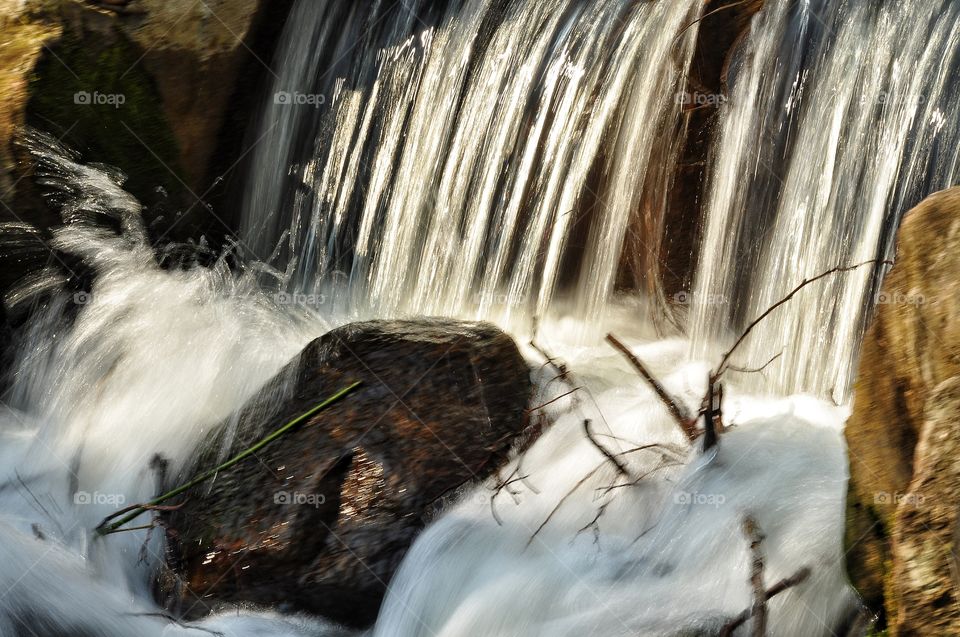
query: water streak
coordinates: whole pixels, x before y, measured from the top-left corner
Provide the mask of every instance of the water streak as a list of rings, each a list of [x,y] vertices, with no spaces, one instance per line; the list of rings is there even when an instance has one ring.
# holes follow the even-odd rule
[[[732,97],[724,108],[721,133],[710,175],[706,224],[690,323],[701,355],[712,344],[739,330],[805,279],[835,267],[892,255],[892,242],[902,213],[928,194],[956,183],[960,168],[960,103],[955,99],[960,82],[960,5],[948,0],[910,0],[903,2],[812,2],[770,2],[757,18],[732,73]],[[744,367],[757,367],[782,350],[783,354],[767,371],[768,381],[757,381],[768,391],[783,394],[807,391],[845,400],[854,374],[858,345],[876,287],[875,267],[837,276],[811,286],[758,327],[739,354]]]
[[[332,47],[331,25],[343,11],[300,2],[281,57],[283,73],[274,90],[290,95],[307,92],[325,96],[323,108],[270,103],[260,130],[266,131],[255,166],[245,213],[245,242],[264,257],[284,238],[279,258],[292,289],[316,293],[346,281],[350,306],[367,305],[384,314],[402,312],[511,318],[545,315],[558,293],[570,298],[577,315],[597,317],[613,293],[627,231],[639,214],[650,157],[661,150],[663,131],[673,131],[679,114],[678,99],[697,29],[689,28],[703,5],[696,0],[669,2],[580,1],[508,2],[458,0],[438,12],[422,1],[398,12],[377,7],[361,20],[351,8],[342,38]],[[316,47],[330,48],[333,66],[319,65]],[[375,24],[374,34],[361,37],[359,29]],[[358,42],[353,49],[338,55],[345,42]],[[644,213],[660,218],[662,208]]]

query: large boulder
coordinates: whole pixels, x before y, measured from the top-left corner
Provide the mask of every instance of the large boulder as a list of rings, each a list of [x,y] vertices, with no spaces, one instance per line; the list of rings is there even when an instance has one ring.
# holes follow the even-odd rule
[[[847,508],[847,565],[851,580],[870,608],[894,618],[899,615],[899,578],[892,577],[898,560],[897,573],[918,572],[911,565],[911,555],[896,555],[891,539],[899,535],[898,519],[906,520],[903,507],[915,506],[918,498],[910,497],[911,481],[919,479],[920,463],[928,464],[936,451],[917,447],[918,439],[936,440],[939,434],[924,428],[936,427],[938,433],[951,431],[940,418],[934,426],[930,411],[940,403],[930,400],[938,386],[960,374],[960,212],[960,187],[930,196],[906,215],[899,231],[896,264],[886,278],[877,301],[877,313],[864,340],[855,391],[854,410],[845,430],[851,464]],[[960,497],[946,493],[940,505],[957,507]],[[935,535],[917,526],[918,540]],[[934,612],[934,608],[916,609],[915,613]]]
[[[178,611],[192,615],[224,602],[251,602],[309,611],[352,625],[372,624],[389,581],[405,552],[441,499],[467,482],[487,477],[498,467],[525,426],[530,385],[529,370],[512,339],[490,324],[432,320],[356,323],[334,330],[310,344],[242,410],[236,429],[226,426],[210,439],[208,450],[179,476],[182,481],[215,465],[218,457],[242,451],[280,425],[311,409],[327,396],[359,379],[364,383],[350,395],[293,432],[268,445],[252,459],[222,473],[210,484],[199,488],[168,518],[175,570],[182,574],[183,588],[169,592],[183,603]]]

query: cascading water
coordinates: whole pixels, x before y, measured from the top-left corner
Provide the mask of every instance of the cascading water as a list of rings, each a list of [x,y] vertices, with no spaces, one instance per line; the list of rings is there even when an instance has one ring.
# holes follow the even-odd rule
[[[567,362],[575,377],[561,378],[530,348],[536,397],[551,426],[531,448],[500,471],[499,479],[470,487],[418,538],[394,580],[371,637],[460,637],[711,634],[750,605],[750,555],[740,524],[750,514],[763,530],[768,584],[808,566],[811,578],[771,601],[772,635],[841,634],[855,602],[843,578],[844,410],[808,396],[751,398],[762,376],[729,377],[724,417],[734,427],[710,453],[691,448],[663,408],[615,351],[592,344],[609,329],[624,337],[677,399],[697,409],[711,361],[689,361],[690,343],[682,339],[659,341],[630,304],[612,302],[626,234],[634,225],[653,229],[664,212],[643,198],[676,150],[677,100],[696,37],[701,0],[455,0],[448,3],[301,2],[295,6],[280,48],[282,71],[259,128],[240,237],[250,259],[233,272],[222,259],[211,268],[160,270],[139,221],[139,205],[120,189],[116,173],[78,163],[52,144],[35,147],[45,185],[64,191],[66,227],[56,230],[53,247],[95,269],[90,297],[51,296],[25,335],[0,433],[0,634],[195,635],[354,635],[313,618],[248,607],[182,625],[159,614],[149,590],[162,558],[161,538],[137,531],[95,540],[90,529],[120,504],[146,500],[156,489],[148,460],[157,453],[182,466],[199,442],[311,338],[354,316],[436,313],[494,318],[524,341],[539,317],[538,342]],[[807,275],[887,252],[898,212],[929,190],[954,181],[958,107],[944,98],[954,83],[957,8],[941,0],[865,3],[768,1],[741,48],[710,177],[709,210],[690,325],[703,355]],[[789,348],[768,390],[788,392],[845,387],[871,277],[846,275],[800,298],[754,336],[742,357],[752,363]],[[337,300],[313,309],[278,302],[262,273],[274,273],[282,289]],[[10,300],[26,301],[62,282],[58,266],[36,277]],[[629,475],[621,475],[583,431],[586,418]],[[92,225],[95,216],[119,218],[122,236]]]
[[[796,3],[772,1],[758,17],[733,74],[733,87],[711,173],[707,217],[690,326],[702,349],[741,329],[803,281],[833,268],[892,256],[892,241],[901,215],[928,194],[957,183],[960,166],[960,105],[955,98],[960,82],[960,5],[949,0],[915,0],[903,2],[838,2],[812,0]],[[845,401],[856,367],[856,353],[881,266],[830,277],[803,290],[792,302],[759,325],[739,353],[746,367],[757,367],[779,353],[784,354],[767,369],[765,388],[779,395],[807,391]]]
[[[243,219],[243,241],[264,258],[281,242],[280,263],[292,291],[337,296],[328,286],[347,282],[350,307],[368,305],[379,315],[401,312],[528,318],[545,315],[557,293],[566,292],[580,316],[598,317],[612,294],[628,226],[638,217],[650,159],[677,128],[682,81],[692,53],[700,1],[647,2],[550,0],[543,2],[460,0],[443,4],[424,1],[402,6],[301,2],[295,10],[272,103],[265,112]],[[648,210],[655,228],[663,210]]]

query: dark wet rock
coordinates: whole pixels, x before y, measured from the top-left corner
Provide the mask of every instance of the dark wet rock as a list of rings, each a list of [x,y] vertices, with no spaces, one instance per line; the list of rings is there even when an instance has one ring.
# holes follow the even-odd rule
[[[209,451],[179,477],[183,480],[216,464],[216,453],[229,447],[231,456],[321,402],[327,396],[359,379],[363,386],[303,426],[201,488],[170,519],[176,570],[182,574],[187,589],[172,592],[182,603],[181,610],[203,611],[221,602],[254,602],[313,612],[354,626],[372,623],[393,572],[440,498],[464,484],[490,475],[505,458],[510,446],[524,429],[530,387],[529,370],[512,339],[490,324],[441,320],[355,323],[335,330],[314,341],[243,409],[233,444],[224,445],[229,427],[212,439]]]

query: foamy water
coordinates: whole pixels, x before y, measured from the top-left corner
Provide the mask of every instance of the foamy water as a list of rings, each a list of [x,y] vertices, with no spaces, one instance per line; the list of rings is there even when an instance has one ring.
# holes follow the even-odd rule
[[[624,303],[609,310],[607,323],[587,326],[571,318],[543,320],[536,341],[568,364],[575,378],[564,380],[527,345],[539,405],[580,385],[583,389],[542,409],[552,424],[534,446],[499,472],[511,484],[497,493],[490,482],[469,488],[418,540],[393,583],[372,635],[662,635],[682,629],[717,627],[749,606],[747,542],[739,529],[745,515],[752,515],[764,529],[768,584],[810,566],[812,578],[771,603],[773,635],[813,635],[839,626],[852,601],[843,582],[841,544],[845,464],[840,431],[845,412],[811,398],[751,399],[751,377],[731,378],[725,411],[733,428],[707,456],[689,446],[672,420],[619,354],[600,340],[608,329],[625,339],[671,391],[693,409],[700,405],[708,364],[687,361],[688,344],[681,339],[656,340],[635,319],[639,306]],[[81,222],[57,231],[55,245],[87,259],[98,275],[89,294],[58,294],[35,319],[21,351],[11,397],[2,415],[0,526],[0,634],[16,634],[22,624],[43,635],[82,630],[103,635],[204,634],[160,616],[151,594],[152,581],[162,567],[162,534],[137,531],[98,538],[92,530],[102,518],[123,505],[150,499],[158,487],[149,463],[157,453],[179,467],[217,424],[227,422],[240,404],[312,338],[353,317],[326,315],[323,309],[278,304],[278,297],[257,287],[252,273],[231,271],[223,264],[189,270],[161,270],[139,232],[118,236]],[[319,619],[245,607],[193,624],[226,635],[336,635],[342,632]],[[620,457],[632,478],[621,478],[583,432],[583,419],[591,419],[595,438]],[[62,318],[67,307],[78,310],[72,323]],[[532,335],[515,332],[522,344]],[[660,447],[629,451],[656,442]]]

